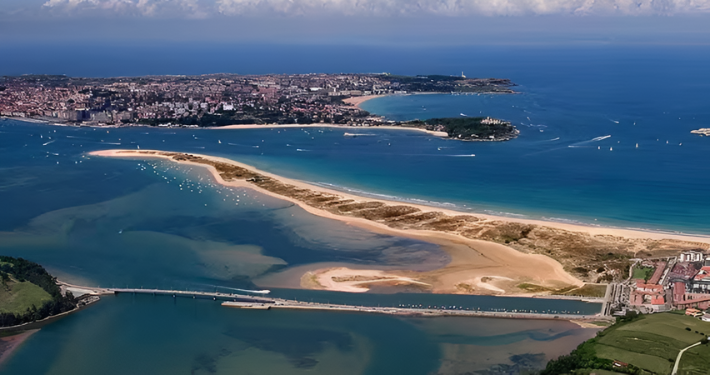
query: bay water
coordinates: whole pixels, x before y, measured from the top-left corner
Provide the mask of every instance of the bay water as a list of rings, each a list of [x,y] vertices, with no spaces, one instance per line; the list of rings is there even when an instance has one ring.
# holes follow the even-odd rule
[[[710,200],[706,198],[710,176],[708,139],[690,134],[690,130],[710,126],[708,99],[710,54],[701,47],[615,48],[590,47],[573,49],[488,49],[485,57],[470,52],[401,65],[408,74],[461,70],[470,75],[512,78],[520,94],[468,96],[436,95],[398,96],[375,99],[362,105],[367,111],[397,119],[485,115],[509,120],[521,130],[520,138],[504,143],[472,143],[441,139],[418,132],[377,129],[346,130],[363,136],[345,138],[343,129],[329,128],[226,130],[126,128],[120,129],[71,128],[0,119],[0,253],[38,261],[63,280],[88,285],[205,290],[259,287],[259,281],[290,268],[315,264],[420,269],[438,268],[448,262],[448,256],[436,245],[404,238],[380,235],[310,215],[289,203],[242,189],[218,187],[204,170],[155,161],[94,158],[85,153],[93,150],[119,148],[183,151],[228,157],[280,175],[360,194],[510,216],[710,235]],[[426,319],[313,312],[227,310],[213,301],[144,296],[119,295],[47,326],[30,338],[1,370],[8,374],[175,373],[423,373],[518,373],[568,351],[595,332],[567,322],[446,318]],[[596,313],[600,305],[571,301],[419,294],[344,294],[273,287],[272,295],[303,300],[381,305],[418,304]]]

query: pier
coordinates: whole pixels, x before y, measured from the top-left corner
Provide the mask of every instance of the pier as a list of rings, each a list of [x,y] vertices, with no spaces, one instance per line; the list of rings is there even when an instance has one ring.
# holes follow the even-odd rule
[[[607,320],[611,318],[600,314],[587,315],[564,313],[541,313],[515,310],[509,311],[485,311],[454,306],[437,308],[427,307],[380,307],[310,302],[230,293],[216,292],[130,288],[101,288],[81,287],[62,283],[66,288],[84,290],[96,295],[127,294],[136,294],[189,298],[209,299],[222,301],[221,306],[252,310],[273,310],[277,309],[310,310],[358,313],[371,313],[406,316],[423,316],[427,317],[448,316],[471,317],[516,318],[523,319],[586,320]]]

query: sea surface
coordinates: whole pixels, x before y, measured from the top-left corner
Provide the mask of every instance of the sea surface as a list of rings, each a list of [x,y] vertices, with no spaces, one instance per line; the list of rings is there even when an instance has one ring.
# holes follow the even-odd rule
[[[290,203],[242,189],[218,187],[204,170],[160,161],[108,159],[87,156],[88,151],[117,148],[174,150],[228,157],[274,173],[361,194],[512,216],[710,235],[709,199],[710,163],[708,139],[689,134],[692,129],[710,126],[708,50],[701,47],[645,47],[623,48],[597,46],[562,50],[547,47],[447,50],[410,62],[411,54],[392,55],[386,66],[379,60],[358,70],[413,74],[434,72],[511,78],[520,94],[468,96],[432,95],[386,97],[366,102],[365,110],[397,119],[487,115],[512,121],[521,131],[520,138],[504,143],[474,143],[440,139],[420,132],[376,129],[346,130],[362,136],[344,137],[345,130],[332,128],[221,130],[128,128],[116,129],[72,128],[0,119],[0,253],[38,261],[63,280],[86,285],[204,290],[272,289],[272,295],[303,300],[381,305],[416,304],[587,313],[599,311],[599,305],[572,301],[396,293],[390,290],[359,294],[307,291],[263,284],[292,268],[325,265],[377,268],[433,269],[446,264],[449,256],[436,245],[405,238],[375,234],[309,214]],[[460,373],[507,374],[543,366],[546,360],[567,352],[596,332],[567,322],[452,318],[421,319],[370,315],[288,311],[242,311],[223,308],[211,300],[119,295],[44,327],[21,347],[0,371],[11,374],[176,373],[251,373],[456,374]]]

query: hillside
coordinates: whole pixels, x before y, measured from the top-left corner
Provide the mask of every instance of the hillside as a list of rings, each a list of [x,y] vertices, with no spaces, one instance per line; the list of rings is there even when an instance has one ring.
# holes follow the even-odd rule
[[[21,314],[32,308],[32,306],[41,306],[46,302],[51,301],[52,297],[40,287],[27,281],[22,282],[12,279],[3,282],[0,286],[0,313],[6,313]]]
[[[675,312],[649,315],[632,315],[622,318],[614,325],[599,333],[596,338],[591,339],[582,344],[569,355],[550,362],[541,375],[576,374],[590,374],[589,369],[611,370],[621,373],[650,375],[657,374],[670,374],[680,350],[701,341],[710,334],[710,323]],[[706,342],[685,352],[679,364],[679,374],[694,375],[707,374],[710,367],[710,346]],[[630,365],[627,367],[613,365],[614,360]]]
[[[36,263],[24,259],[5,256],[0,256],[0,326],[11,326],[31,322],[74,309],[76,305],[76,300],[70,292],[64,295],[57,284],[56,279],[47,272],[43,267]]]

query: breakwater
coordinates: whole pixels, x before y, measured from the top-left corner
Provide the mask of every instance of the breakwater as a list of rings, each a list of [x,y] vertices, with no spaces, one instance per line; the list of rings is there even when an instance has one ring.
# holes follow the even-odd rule
[[[459,306],[418,307],[414,306],[387,307],[309,302],[278,298],[261,297],[232,293],[154,289],[130,288],[95,288],[79,287],[84,290],[90,290],[92,294],[145,294],[159,296],[210,299],[223,301],[222,305],[227,307],[260,310],[281,309],[304,310],[314,310],[340,312],[369,313],[409,316],[428,316],[432,317],[443,316],[508,318],[531,319],[582,320],[604,320],[610,317],[599,314],[539,313],[516,310],[487,311],[483,310],[466,308]]]

